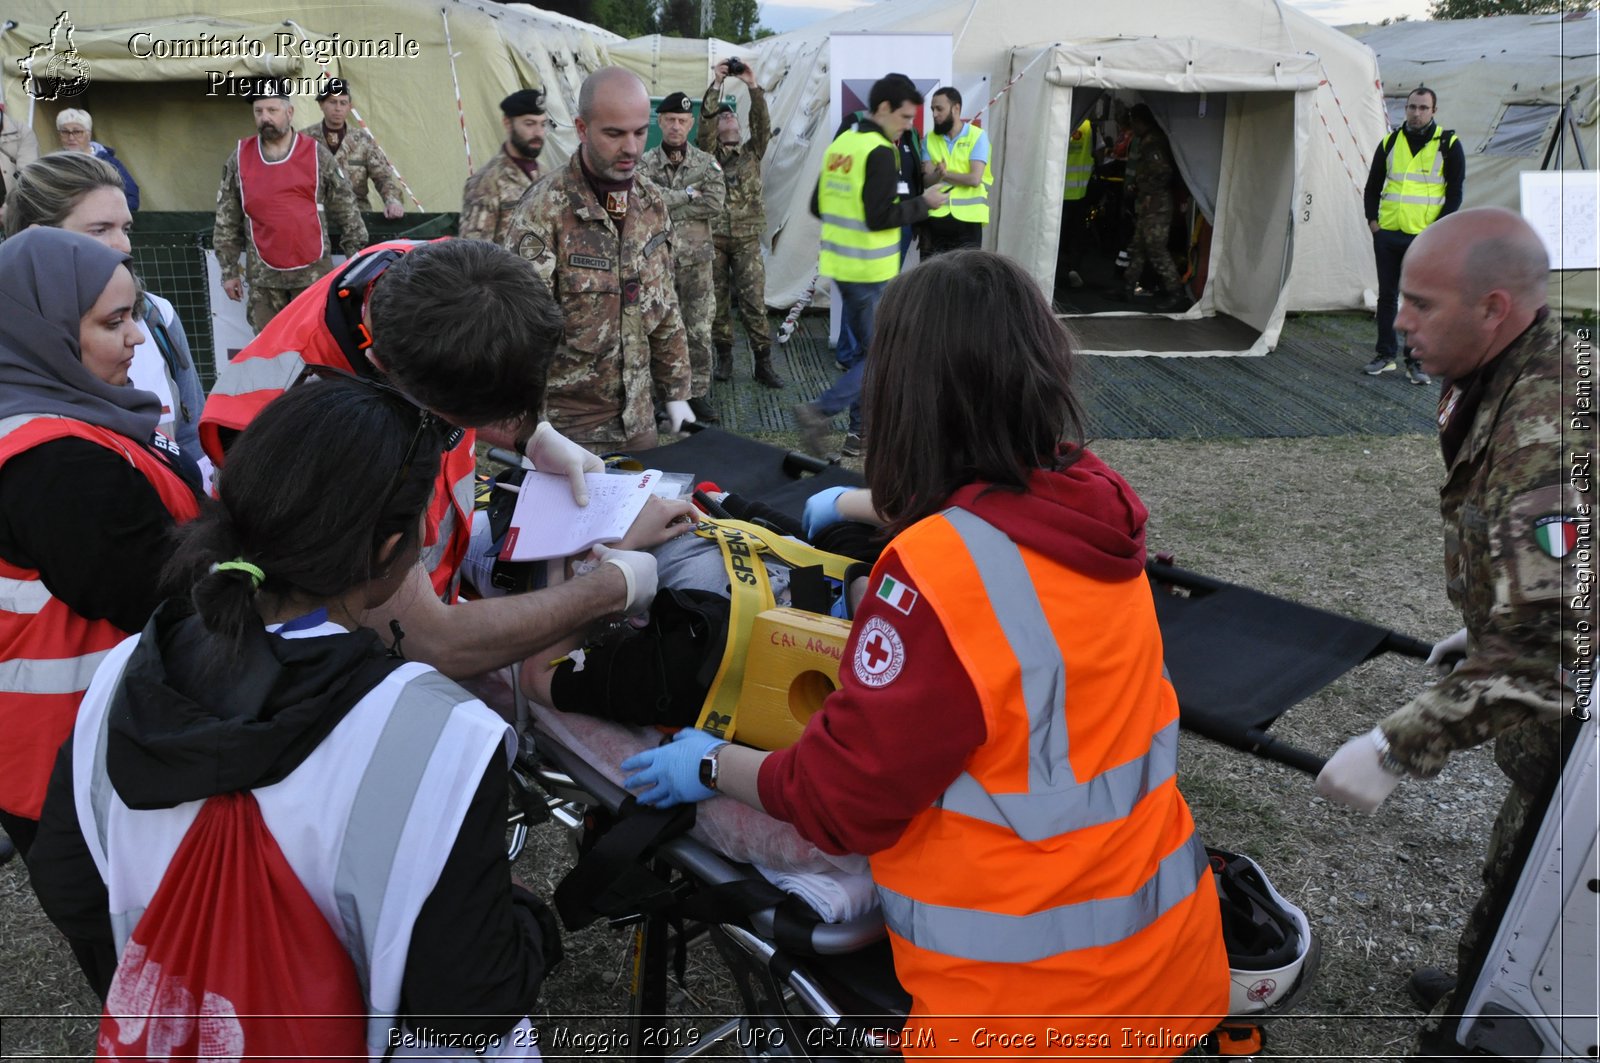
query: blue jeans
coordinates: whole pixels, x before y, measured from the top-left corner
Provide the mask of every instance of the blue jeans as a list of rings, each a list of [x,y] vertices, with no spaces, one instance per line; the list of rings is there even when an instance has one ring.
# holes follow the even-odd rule
[[[844,338],[847,332],[854,342],[847,371],[815,401],[814,405],[824,414],[831,416],[849,408],[849,431],[860,435],[862,428],[860,401],[866,358],[872,334],[876,307],[887,282],[860,283],[835,281],[843,302],[840,349],[844,348]]]
[[[841,366],[847,368],[865,356],[867,346],[858,340],[851,328],[848,318],[842,318],[840,330],[835,349],[835,360]],[[902,226],[900,244],[900,261],[903,267],[914,238],[914,228],[909,226]]]

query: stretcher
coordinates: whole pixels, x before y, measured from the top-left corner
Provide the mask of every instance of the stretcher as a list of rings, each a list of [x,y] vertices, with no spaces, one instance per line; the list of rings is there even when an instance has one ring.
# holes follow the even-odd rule
[[[731,1041],[749,1058],[842,1058],[894,1056],[909,998],[895,980],[885,931],[875,911],[832,924],[773,886],[750,866],[730,858],[689,833],[695,810],[647,810],[583,753],[548,713],[532,714],[518,771],[546,796],[530,816],[551,815],[570,832],[580,863],[557,896],[557,908],[571,927],[602,918],[634,929],[636,951],[630,1045],[638,1059],[688,1059]],[[1147,565],[1165,642],[1168,668],[1179,697],[1182,727],[1242,750],[1315,774],[1324,758],[1279,741],[1266,732],[1279,716],[1356,665],[1386,652],[1426,657],[1429,645],[1385,629],[1180,569],[1164,558]],[[827,486],[859,486],[860,477],[820,460],[707,428],[677,443],[634,455],[645,467],[680,472],[762,501],[798,519],[806,498]],[[671,972],[682,967],[682,949],[708,937],[738,987],[744,1012],[688,1046],[676,1044],[664,1024]],[[1291,1006],[1312,978],[1315,960],[1277,1010]]]

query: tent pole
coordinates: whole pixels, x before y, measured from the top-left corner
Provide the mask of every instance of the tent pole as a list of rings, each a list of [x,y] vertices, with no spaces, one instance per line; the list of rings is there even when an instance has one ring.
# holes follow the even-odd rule
[[[1540,167],[1541,171],[1551,169],[1552,156],[1556,158],[1556,169],[1563,169],[1563,161],[1564,138],[1570,117],[1570,113],[1568,104],[1563,104],[1561,114],[1555,126]]]
[[[1590,168],[1570,103],[1564,106],[1565,124],[1571,134],[1581,170],[1586,170]]]

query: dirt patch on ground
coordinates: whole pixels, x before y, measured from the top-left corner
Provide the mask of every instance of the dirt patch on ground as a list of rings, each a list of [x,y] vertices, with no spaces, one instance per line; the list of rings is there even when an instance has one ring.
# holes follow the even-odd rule
[[[1374,817],[1335,807],[1316,797],[1310,776],[1192,737],[1182,751],[1180,780],[1207,841],[1258,858],[1282,892],[1304,907],[1324,945],[1320,978],[1293,1014],[1271,1021],[1267,1058],[1390,1058],[1403,1055],[1420,1017],[1405,995],[1405,978],[1420,963],[1453,967],[1456,937],[1477,893],[1477,866],[1505,784],[1485,749],[1458,756],[1436,782],[1404,784]],[[1433,640],[1460,626],[1443,593],[1436,489],[1442,470],[1435,441],[1421,437],[1203,442],[1107,441],[1095,448],[1136,486],[1151,510],[1149,547],[1172,552],[1184,567]],[[0,869],[0,1012],[41,1017],[5,1019],[0,1051],[19,1056],[83,1055],[93,1049],[93,1020],[98,1010],[69,955],[40,913],[18,863]],[[1286,716],[1272,732],[1287,741],[1325,756],[1413,695],[1429,678],[1421,664],[1390,656],[1359,668]],[[630,972],[627,933],[599,927],[568,936],[566,963],[540,999],[544,1016],[605,1016],[625,1010]],[[737,1007],[708,946],[691,951],[688,983],[673,1008],[704,1030]],[[563,838],[544,826],[517,872],[546,894],[569,864]],[[589,1018],[584,1026],[602,1032],[616,1027],[609,1019]]]

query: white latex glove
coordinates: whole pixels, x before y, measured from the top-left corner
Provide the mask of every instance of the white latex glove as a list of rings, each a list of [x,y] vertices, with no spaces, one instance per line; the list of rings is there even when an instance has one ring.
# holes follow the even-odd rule
[[[680,431],[684,423],[696,421],[696,417],[686,400],[669,400],[665,404],[672,432],[676,433]]]
[[[1378,746],[1371,732],[1350,739],[1327,761],[1316,781],[1316,790],[1324,797],[1368,813],[1375,811],[1400,782],[1402,777],[1386,770],[1382,765]]]
[[[1467,629],[1463,628],[1435,644],[1425,662],[1427,666],[1433,667],[1442,675],[1447,675],[1462,663],[1468,650],[1468,642]],[[1446,660],[1452,657],[1456,659]]]
[[[569,477],[574,500],[580,506],[586,506],[590,500],[584,474],[592,472],[603,472],[605,467],[601,459],[563,436],[546,421],[542,421],[526,446],[525,454],[538,471],[561,474]]]
[[[604,563],[615,565],[623,574],[626,580],[627,600],[622,611],[624,615],[634,615],[642,612],[650,606],[658,588],[657,562],[654,555],[646,552],[614,549],[598,543],[593,549],[594,556]]]

